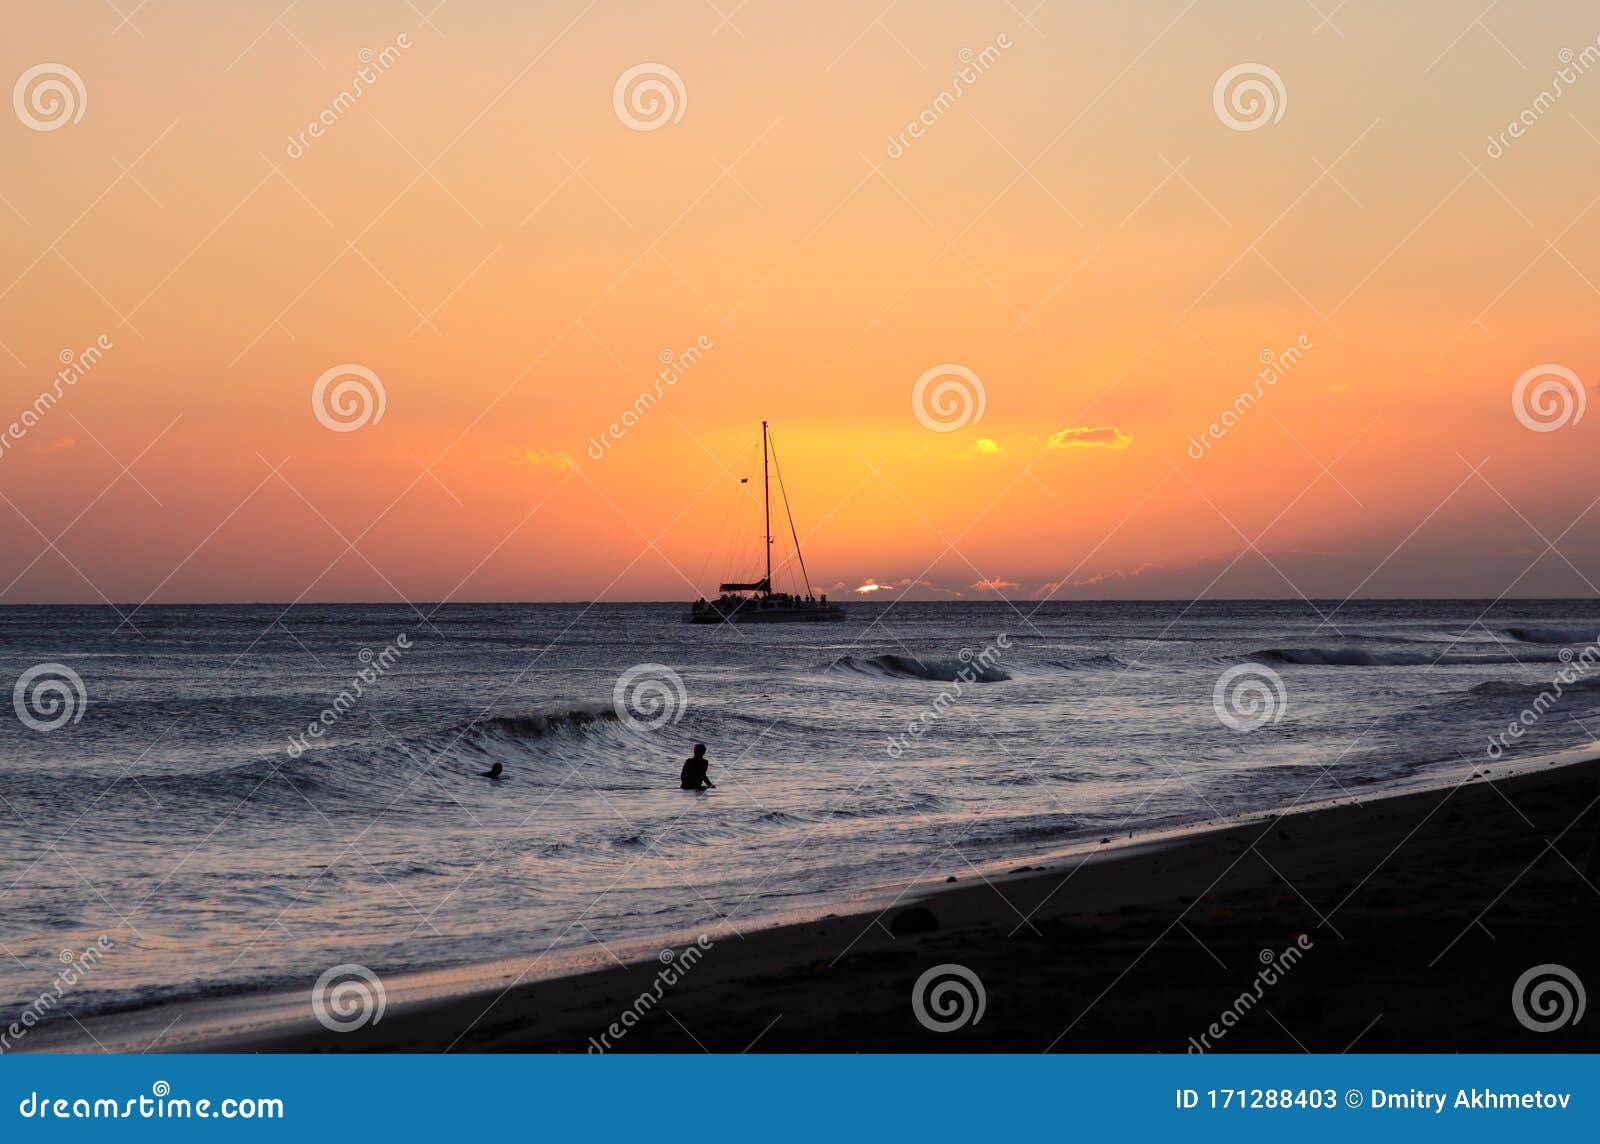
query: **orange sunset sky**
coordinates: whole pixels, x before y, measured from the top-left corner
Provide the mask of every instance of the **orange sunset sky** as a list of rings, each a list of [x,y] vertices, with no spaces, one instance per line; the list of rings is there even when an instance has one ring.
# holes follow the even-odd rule
[[[13,98],[0,123],[0,421],[10,421],[0,453],[0,602],[688,599],[752,569],[719,565],[763,420],[772,421],[815,588],[842,596],[873,583],[924,598],[1589,594],[1600,543],[1593,462],[1600,411],[1578,416],[1600,374],[1600,16],[1591,5],[1410,2],[901,3],[621,2],[25,0],[9,5],[0,63]],[[352,363],[379,379],[382,417],[332,432],[312,409],[318,377]],[[589,445],[651,386],[662,357],[702,340],[711,348],[596,460]],[[1255,380],[1261,354],[1311,347],[1198,461],[1190,446]],[[983,415],[951,427],[912,407],[918,378],[952,364]],[[13,420],[52,387],[62,360],[103,340],[103,358],[25,427]],[[54,90],[67,109],[34,106],[26,74],[46,63],[78,79]],[[643,64],[667,110],[653,122],[618,79]],[[1218,79],[1243,64],[1266,108],[1236,107]],[[1513,387],[1533,369],[1547,422],[1514,405]],[[368,56],[389,46],[381,74],[343,101]]]

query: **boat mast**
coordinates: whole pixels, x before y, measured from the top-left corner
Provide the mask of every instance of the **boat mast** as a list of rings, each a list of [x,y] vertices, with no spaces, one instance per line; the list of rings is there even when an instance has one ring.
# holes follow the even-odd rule
[[[768,471],[768,454],[767,441],[768,423],[763,419],[762,426],[764,521],[765,538],[766,572],[764,581],[766,594],[771,594],[771,552],[773,539],[771,534],[770,513],[770,485]]]

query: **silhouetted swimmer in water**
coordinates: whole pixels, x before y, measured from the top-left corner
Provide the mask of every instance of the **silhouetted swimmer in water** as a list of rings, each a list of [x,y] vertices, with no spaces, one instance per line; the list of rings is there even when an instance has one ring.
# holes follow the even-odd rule
[[[715,789],[715,784],[708,779],[708,761],[705,755],[706,747],[705,743],[696,743],[693,749],[693,755],[684,762],[680,775],[680,788],[686,790],[694,790]]]
[[[499,762],[495,762],[487,772],[480,772],[480,777],[485,777],[494,780],[498,780],[503,777],[503,764]]]

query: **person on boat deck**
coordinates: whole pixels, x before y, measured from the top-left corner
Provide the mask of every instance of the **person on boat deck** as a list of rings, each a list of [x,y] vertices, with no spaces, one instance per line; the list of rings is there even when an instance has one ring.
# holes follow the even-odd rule
[[[684,762],[680,775],[680,789],[692,790],[715,789],[715,784],[708,779],[708,761],[705,755],[706,747],[705,743],[696,743],[693,749],[693,755]]]

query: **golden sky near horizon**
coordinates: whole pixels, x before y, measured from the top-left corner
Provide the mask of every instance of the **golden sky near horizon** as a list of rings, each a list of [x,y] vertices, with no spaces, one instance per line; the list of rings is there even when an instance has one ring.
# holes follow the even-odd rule
[[[1589,470],[1600,413],[1577,416],[1600,375],[1600,15],[1578,2],[1478,7],[1431,3],[906,4],[371,2],[26,1],[11,8],[0,56],[12,95],[0,136],[0,601],[683,599],[753,570],[717,564],[746,513],[760,420],[771,420],[815,587],[840,594],[873,583],[918,596],[1461,595],[1588,594],[1600,543]],[[316,409],[313,388],[331,370],[369,401]],[[655,398],[662,357],[709,346]],[[73,385],[54,381],[62,359],[109,345]],[[644,391],[652,400],[625,434],[607,434]],[[1297,349],[1271,385],[1257,371]]]

